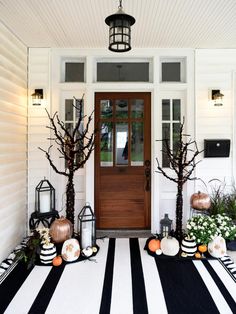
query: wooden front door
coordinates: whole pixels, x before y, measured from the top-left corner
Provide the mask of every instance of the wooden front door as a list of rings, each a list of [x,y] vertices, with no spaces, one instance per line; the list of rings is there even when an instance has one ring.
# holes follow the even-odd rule
[[[95,98],[95,120],[98,130],[96,138],[95,155],[95,210],[97,218],[97,228],[110,228],[150,228],[150,205],[151,175],[150,163],[151,155],[150,142],[151,144],[151,136],[150,132],[151,128],[150,118],[151,100],[150,93],[117,93],[96,93]]]

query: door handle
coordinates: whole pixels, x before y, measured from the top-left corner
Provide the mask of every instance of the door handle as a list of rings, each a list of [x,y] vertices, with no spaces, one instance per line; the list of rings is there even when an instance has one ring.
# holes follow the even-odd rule
[[[145,166],[145,174],[146,180],[145,187],[145,191],[150,191],[151,187],[151,164],[150,160],[145,160],[144,164]]]

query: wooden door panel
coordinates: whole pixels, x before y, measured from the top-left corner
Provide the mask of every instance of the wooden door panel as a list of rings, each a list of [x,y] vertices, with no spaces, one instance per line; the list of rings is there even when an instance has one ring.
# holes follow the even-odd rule
[[[145,173],[146,169],[144,161],[151,159],[150,138],[150,93],[96,93],[95,102],[95,118],[96,124],[101,133],[96,135],[95,156],[95,210],[97,218],[97,228],[150,228],[150,190],[146,189],[147,185]],[[106,116],[103,111],[107,103],[111,108]],[[104,125],[107,130],[104,132]],[[137,112],[133,109],[137,107]],[[138,104],[136,107],[132,104]]]

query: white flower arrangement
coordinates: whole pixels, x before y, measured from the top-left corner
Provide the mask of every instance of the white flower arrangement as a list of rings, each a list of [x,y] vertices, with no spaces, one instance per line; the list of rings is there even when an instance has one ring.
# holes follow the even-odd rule
[[[215,223],[214,219],[210,218],[212,217],[201,215],[200,215],[192,217],[189,221],[188,219],[187,228],[187,232],[189,236],[195,240],[196,240],[197,244],[208,244],[217,234],[217,226]]]
[[[224,214],[219,214],[211,216],[200,215],[192,217],[187,223],[187,231],[188,235],[192,237],[198,243],[208,244],[212,240],[213,240],[215,236],[221,236],[227,240],[232,240],[236,238],[236,227],[233,223],[231,218]]]
[[[49,228],[48,228],[42,227],[44,228],[36,228],[36,232],[38,232],[40,236],[41,242],[41,244],[46,244],[47,246],[50,242],[51,238],[49,232]]]
[[[224,214],[219,214],[212,216],[215,221],[217,228],[217,234],[227,240],[234,240],[236,237],[236,227],[233,223],[231,218]]]

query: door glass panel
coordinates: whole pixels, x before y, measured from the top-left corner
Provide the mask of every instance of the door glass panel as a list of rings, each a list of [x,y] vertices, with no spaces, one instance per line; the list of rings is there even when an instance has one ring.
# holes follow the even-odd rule
[[[100,162],[101,166],[106,167],[113,166],[113,123],[111,122],[106,122],[101,125],[100,139]]]
[[[104,119],[111,118],[113,114],[113,110],[112,101],[110,100],[101,100],[100,105],[100,117]]]
[[[163,123],[162,126],[162,138],[163,140],[167,140],[170,141],[170,123]],[[169,167],[169,162],[166,155],[165,150],[166,152],[166,142],[164,141],[162,141],[162,166],[165,167]]]
[[[163,99],[162,102],[162,120],[170,120],[170,100],[168,99]]]
[[[131,136],[131,166],[143,166],[143,153],[144,145],[143,126],[143,122],[133,122],[131,128],[132,131]]]
[[[178,120],[179,122],[180,118],[180,99],[173,99],[173,120]]]
[[[142,99],[135,99],[131,100],[131,117],[134,118],[143,118],[144,114],[144,100]]]
[[[116,103],[116,118],[128,118],[128,100],[116,100],[115,105]]]
[[[65,99],[65,121],[73,121],[73,99]]]
[[[117,123],[116,126],[116,165],[128,165],[129,146],[128,143],[128,124],[126,123]]]

